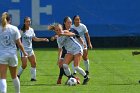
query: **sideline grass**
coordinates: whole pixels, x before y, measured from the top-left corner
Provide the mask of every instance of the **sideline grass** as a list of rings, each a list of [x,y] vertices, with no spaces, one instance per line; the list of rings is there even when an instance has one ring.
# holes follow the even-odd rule
[[[57,64],[56,66],[57,56],[57,49],[53,49],[47,48],[49,49],[36,49],[34,50],[37,58],[37,81],[35,82],[31,82],[30,79],[30,65],[28,61],[28,66],[24,72],[23,73],[20,79],[21,83],[21,93],[139,93],[140,91],[140,84],[139,86],[138,81],[140,78],[140,55],[136,56],[132,56],[131,54],[132,50],[140,50],[138,49],[101,49],[89,50],[90,68],[90,76],[91,78],[88,84],[88,85],[67,86],[64,84],[67,79],[68,78],[64,77],[61,85],[56,85],[56,83],[59,71]],[[8,76],[7,80],[8,86],[8,93],[15,93],[13,92],[14,90],[13,85],[8,71]],[[82,83],[83,78],[82,76],[78,74]],[[83,61],[81,61],[81,65],[84,69]],[[19,65],[20,63],[20,58],[19,60]]]

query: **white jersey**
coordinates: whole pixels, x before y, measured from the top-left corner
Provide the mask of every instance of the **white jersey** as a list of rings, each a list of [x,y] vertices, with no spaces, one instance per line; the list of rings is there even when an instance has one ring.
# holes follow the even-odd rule
[[[32,45],[32,38],[36,36],[35,35],[33,28],[30,27],[28,31],[27,29],[24,33],[22,31],[21,33],[22,39],[22,43],[24,47],[25,51],[32,51],[33,50]]]
[[[78,31],[79,35],[84,41],[86,44],[87,46],[86,38],[85,37],[85,33],[88,32],[87,28],[84,24],[80,23],[81,24],[77,27],[73,24],[71,28],[72,28]],[[78,40],[77,39],[77,41],[78,41]]]
[[[2,31],[2,27],[0,25],[0,55],[16,55],[17,54],[16,50],[17,52],[16,41],[15,43],[16,40],[21,38],[21,36],[17,27],[9,24],[8,23],[4,29],[4,31]]]
[[[57,38],[58,47],[61,48],[64,46],[68,53],[74,53],[72,54],[80,52],[81,54],[83,51],[83,50],[80,44],[72,37],[65,36],[61,36]]]

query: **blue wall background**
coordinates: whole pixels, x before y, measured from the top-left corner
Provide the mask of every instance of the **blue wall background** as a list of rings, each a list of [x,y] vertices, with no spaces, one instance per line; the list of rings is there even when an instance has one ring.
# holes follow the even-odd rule
[[[39,37],[49,37],[55,33],[52,32],[48,32],[47,29],[47,25],[52,24],[50,23],[57,22],[62,23],[64,17],[67,16],[73,17],[75,15],[80,15],[81,17],[82,22],[87,26],[91,37],[112,37],[133,36],[140,36],[140,0],[0,0],[0,14],[5,11],[7,11],[12,14],[13,20],[13,24],[17,25],[20,29],[23,23],[23,20],[25,16],[30,16],[32,19],[32,25],[35,30],[36,35]]]

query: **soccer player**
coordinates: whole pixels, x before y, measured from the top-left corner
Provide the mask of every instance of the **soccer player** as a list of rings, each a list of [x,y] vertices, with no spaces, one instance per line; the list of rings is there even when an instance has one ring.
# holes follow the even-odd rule
[[[56,24],[48,26],[49,31],[50,30],[54,30],[55,32],[58,36],[57,41],[59,49],[58,52],[58,60],[61,59],[62,47],[64,46],[67,51],[67,54],[65,55],[63,67],[66,74],[69,78],[73,77],[71,76],[71,72],[68,66],[72,60],[74,61],[74,65],[76,70],[84,77],[83,85],[87,84],[88,80],[89,82],[89,78],[86,74],[84,70],[80,67],[79,66],[81,57],[82,57],[83,50],[81,46],[72,36],[75,36],[75,34],[71,32],[67,31],[69,30],[64,30],[62,29],[62,25],[60,24]]]
[[[76,34],[77,34],[75,38],[79,38],[78,39],[80,42],[81,43],[83,44],[83,42],[80,36],[79,35],[79,34],[76,30],[72,29],[71,30],[72,22],[72,21],[70,17],[68,16],[66,16],[63,21],[63,28],[64,30],[68,30],[75,33]],[[62,66],[63,64],[63,60],[65,56],[65,55],[67,52],[65,48],[63,46],[62,49],[62,53],[61,58],[58,62],[58,63],[60,70],[59,76],[57,82],[57,84],[61,84],[62,76],[65,75],[64,70]],[[56,34],[54,37],[53,36],[51,40],[54,41],[52,40],[57,39],[58,36]],[[80,82],[79,80],[78,77],[76,77],[72,76],[77,79],[78,85]]]
[[[79,32],[80,37],[82,37],[86,45],[86,47],[84,47],[83,54],[82,58],[83,56],[83,58],[86,70],[85,71],[88,76],[89,72],[89,63],[88,54],[87,43],[88,45],[88,46],[91,50],[92,48],[92,44],[91,43],[89,34],[87,28],[84,24],[81,23],[80,17],[81,16],[77,15],[73,17],[74,24],[72,25],[72,29],[73,28]]]
[[[35,41],[40,42],[38,41],[43,41],[47,42],[50,41],[46,38],[38,38],[35,36],[34,29],[30,27],[31,23],[31,21],[30,17],[25,17],[24,22],[23,28],[22,26],[20,33],[21,32],[22,39],[21,37],[21,39],[26,52],[28,53],[28,57],[24,57],[22,51],[21,54],[21,60],[22,64],[19,69],[18,72],[18,76],[20,79],[20,76],[25,68],[27,67],[27,59],[28,59],[31,65],[30,74],[31,72],[31,81],[36,81],[36,57],[33,50],[32,45],[32,40]]]
[[[15,93],[20,93],[20,83],[18,77],[17,79],[17,74],[16,72],[18,63],[17,52],[16,44],[17,44],[19,48],[20,48],[23,53],[23,56],[27,57],[27,53],[24,50],[23,46],[20,40],[20,38],[21,36],[17,27],[10,24],[11,19],[9,14],[6,12],[5,11],[2,15],[1,19],[0,32],[0,93],[7,93],[7,87],[6,78],[7,68],[9,67],[10,72],[12,79],[15,89]]]

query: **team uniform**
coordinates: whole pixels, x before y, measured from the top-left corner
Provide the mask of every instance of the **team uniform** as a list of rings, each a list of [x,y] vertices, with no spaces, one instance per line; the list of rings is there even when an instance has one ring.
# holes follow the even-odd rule
[[[72,32],[76,34],[76,38],[80,38],[78,31],[76,31],[76,30],[72,28],[68,31]],[[62,52],[61,58],[64,58],[65,56],[66,53],[67,55],[67,51],[64,46],[63,48],[62,46],[63,51]],[[74,38],[75,40],[75,37]]]
[[[22,31],[21,34],[22,39],[21,37],[22,43],[23,45],[25,50],[28,54],[28,56],[32,56],[34,53],[32,46],[32,38],[36,36],[35,35],[33,28],[30,27],[28,31],[27,29],[24,33]],[[23,57],[24,57],[22,51],[20,56]]]
[[[74,25],[71,26],[73,27],[70,27],[78,31],[79,35],[84,41],[85,45],[86,43],[86,48],[85,46],[84,49],[87,49],[87,42],[86,42],[85,33],[88,32],[87,28],[84,24],[80,23],[81,24],[77,27]],[[79,42],[78,39],[77,41]]]
[[[20,33],[19,32],[18,28],[12,25],[8,24],[7,26],[6,24],[6,27],[4,31],[2,31],[2,27],[0,25],[0,64],[9,64],[9,66],[13,66],[14,67],[18,65],[17,50],[15,41],[21,37]]]
[[[12,67],[17,67],[18,63],[17,50],[16,46],[16,42],[15,41],[19,39],[20,39],[21,36],[17,27],[13,26],[14,25],[7,24],[3,32],[3,29],[0,25],[0,64],[5,64]],[[2,93],[6,93],[7,89],[7,84],[6,79],[4,79],[0,78],[0,92]],[[20,82],[18,78],[15,78],[12,80],[15,88],[16,93],[20,93]]]
[[[87,44],[85,36],[85,33],[89,32],[88,31],[87,27],[83,24],[81,22],[77,28],[74,24],[73,24],[71,28],[72,28],[78,31],[79,35],[83,40],[86,46],[82,48],[84,49],[82,50],[87,50]],[[89,73],[89,59],[85,60],[84,61],[84,65],[85,63],[86,70],[85,70],[88,75]],[[76,71],[74,69],[73,64],[72,67],[75,74]],[[80,41],[76,39],[78,42]]]
[[[62,36],[57,38],[58,47],[61,48],[64,46],[67,51],[67,53],[69,53],[73,55],[75,55],[79,53],[83,54],[83,51],[81,45],[72,37]]]
[[[33,28],[29,27],[29,30],[24,31],[26,32],[21,31],[21,38],[23,45],[24,48],[28,55],[29,58],[31,56],[34,55],[34,53],[32,45],[32,38],[36,36],[35,35]],[[34,81],[35,79],[36,81],[36,68],[31,67],[30,72],[31,70],[31,82],[33,78]],[[24,70],[20,65],[20,67],[18,71],[18,77],[20,77],[20,76]],[[20,50],[20,56],[23,57],[24,57],[22,52]]]

